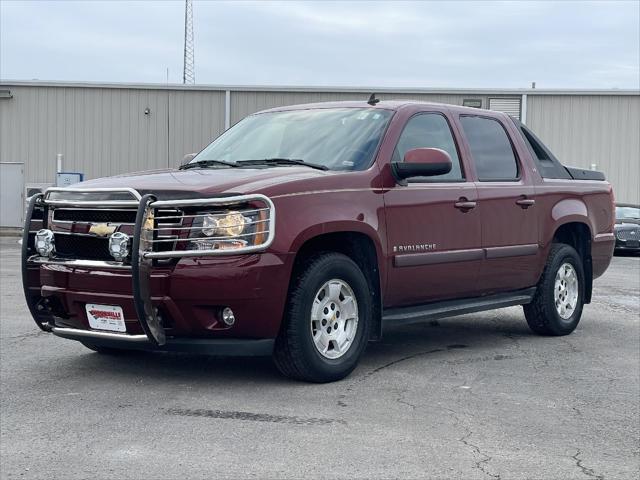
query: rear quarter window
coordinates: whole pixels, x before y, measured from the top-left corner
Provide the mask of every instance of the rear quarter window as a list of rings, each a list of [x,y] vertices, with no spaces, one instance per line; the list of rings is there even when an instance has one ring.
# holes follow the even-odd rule
[[[552,153],[535,134],[518,121],[514,119],[514,123],[521,133],[527,147],[532,156],[540,174],[544,178],[552,178],[571,179],[571,176],[566,169]]]

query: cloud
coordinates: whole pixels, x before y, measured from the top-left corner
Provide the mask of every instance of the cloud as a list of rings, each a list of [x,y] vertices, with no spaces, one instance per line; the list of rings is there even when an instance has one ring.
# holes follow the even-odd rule
[[[525,87],[535,80],[539,87],[576,88],[638,88],[640,83],[640,3],[634,2],[204,2],[194,2],[196,80],[200,83],[225,84],[278,84],[429,87]],[[152,82],[164,82],[168,66],[171,82],[181,80],[184,2],[14,2],[0,1],[0,76],[4,78]]]

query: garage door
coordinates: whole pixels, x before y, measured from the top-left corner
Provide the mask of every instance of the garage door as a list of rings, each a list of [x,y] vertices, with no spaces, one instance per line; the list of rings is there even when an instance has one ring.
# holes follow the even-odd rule
[[[489,98],[489,109],[506,113],[511,116],[520,119],[520,112],[521,104],[520,98]]]
[[[23,196],[24,184],[24,167],[22,163],[0,163],[0,227],[21,227],[23,222],[24,202]]]

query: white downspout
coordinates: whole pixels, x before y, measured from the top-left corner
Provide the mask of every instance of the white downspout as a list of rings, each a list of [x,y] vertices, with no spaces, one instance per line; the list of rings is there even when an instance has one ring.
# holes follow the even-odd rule
[[[225,93],[225,103],[224,122],[224,126],[225,130],[229,129],[230,127],[231,104],[231,94],[230,90],[226,90]]]

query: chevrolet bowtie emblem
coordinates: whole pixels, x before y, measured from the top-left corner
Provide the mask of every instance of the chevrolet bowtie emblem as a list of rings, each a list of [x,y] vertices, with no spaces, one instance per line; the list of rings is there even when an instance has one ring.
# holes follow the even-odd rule
[[[109,225],[105,223],[100,223],[98,224],[94,224],[89,228],[89,233],[101,237],[105,237],[111,234],[116,230],[116,226]]]

